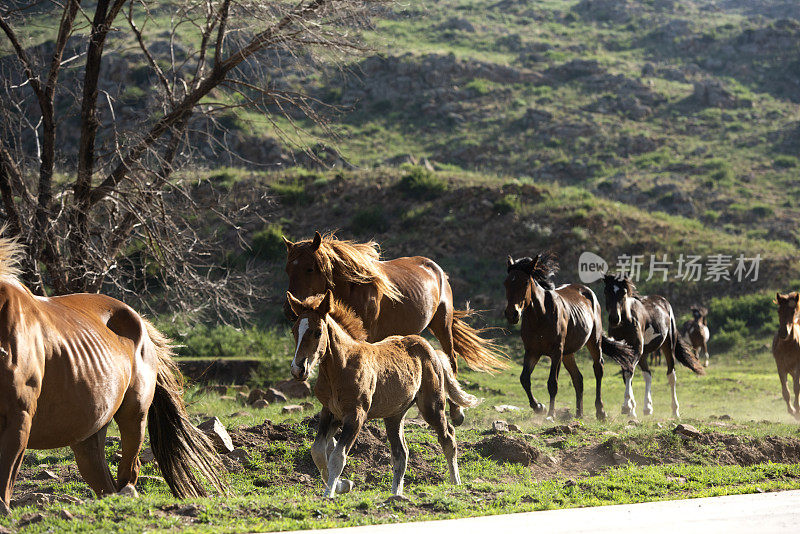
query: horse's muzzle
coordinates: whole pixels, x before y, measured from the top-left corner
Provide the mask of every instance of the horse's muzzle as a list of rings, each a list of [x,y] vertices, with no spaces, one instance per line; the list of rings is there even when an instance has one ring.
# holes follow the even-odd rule
[[[291,368],[291,373],[294,379],[301,381],[305,381],[309,375],[308,371],[305,366],[301,367],[300,366],[292,365]]]

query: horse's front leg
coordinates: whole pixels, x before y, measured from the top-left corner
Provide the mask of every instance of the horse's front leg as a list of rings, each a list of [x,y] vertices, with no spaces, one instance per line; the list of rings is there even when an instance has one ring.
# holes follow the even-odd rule
[[[551,366],[547,384],[550,401],[547,418],[553,420],[555,417],[555,400],[558,389],[558,379],[562,362],[563,355],[561,351],[557,351],[551,358]]]
[[[541,356],[541,355],[527,349],[524,357],[523,368],[520,377],[520,382],[524,390],[528,397],[530,407],[537,413],[542,413],[545,409],[544,405],[537,401],[532,394],[531,387],[531,375]]]
[[[321,475],[324,483],[327,483],[328,474],[327,459],[329,452],[329,443],[335,444],[334,434],[338,428],[338,424],[331,413],[327,408],[323,407],[319,415],[319,422],[316,437],[311,449],[311,456]]]
[[[342,432],[339,440],[334,447],[327,459],[328,477],[325,496],[332,499],[336,493],[343,493],[352,489],[352,481],[339,480],[346,463],[346,458],[354,443],[357,436],[366,420],[366,410],[357,410],[355,413],[345,416],[342,425]]]
[[[10,501],[13,489],[13,485],[22,462],[30,433],[32,418],[30,412],[19,409],[19,401],[13,403],[9,403],[5,406],[13,409],[16,413],[10,413],[11,409],[5,412],[4,417],[0,417],[0,517],[10,514]]]
[[[793,381],[793,386],[794,398],[793,405],[795,413],[796,418],[800,419],[800,372],[796,372],[792,375]]]

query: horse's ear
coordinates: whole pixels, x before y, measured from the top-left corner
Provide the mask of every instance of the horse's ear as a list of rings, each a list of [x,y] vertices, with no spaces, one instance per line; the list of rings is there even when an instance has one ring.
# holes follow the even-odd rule
[[[782,303],[785,298],[781,293],[777,292],[776,295],[775,303]]]
[[[303,306],[301,301],[294,297],[290,291],[287,291],[286,296],[290,306],[292,310],[295,314],[299,316],[303,310]]]
[[[316,251],[320,246],[322,241],[322,237],[320,233],[316,230],[312,243],[312,251]]]
[[[513,266],[514,265],[514,261],[512,257],[513,256],[508,255],[507,258],[507,268],[509,268]]]
[[[295,244],[284,236],[282,236],[283,241],[287,249],[287,251],[291,250],[291,249]]]
[[[323,315],[327,315],[332,310],[333,304],[333,293],[329,288],[326,292],[325,296],[320,303],[317,308],[317,312]]]

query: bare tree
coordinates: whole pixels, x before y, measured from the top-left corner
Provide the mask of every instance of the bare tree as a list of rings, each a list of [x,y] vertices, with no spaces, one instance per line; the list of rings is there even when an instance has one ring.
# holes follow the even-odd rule
[[[238,310],[234,293],[248,294],[247,278],[218,268],[221,260],[216,241],[237,239],[237,208],[225,211],[217,194],[196,195],[201,185],[174,171],[194,157],[203,133],[218,131],[218,114],[237,108],[253,108],[287,136],[300,127],[302,117],[321,123],[320,111],[324,106],[302,91],[301,78],[318,67],[321,54],[338,59],[361,49],[354,37],[377,2],[366,0],[300,0],[294,3],[253,0],[97,0],[89,4],[76,0],[9,1],[0,6],[0,188],[2,216],[11,232],[27,243],[26,280],[35,292],[94,292],[110,285],[133,294],[141,293],[147,269],[157,265],[159,283],[182,297],[193,296],[215,308]],[[134,73],[148,87],[135,106],[127,102],[136,88],[123,81],[131,78],[125,58],[134,52],[141,60]],[[195,227],[198,213],[214,213],[232,229],[219,236]],[[202,141],[212,156],[229,149],[224,136],[212,134]],[[54,28],[55,36],[43,35],[42,28]]]

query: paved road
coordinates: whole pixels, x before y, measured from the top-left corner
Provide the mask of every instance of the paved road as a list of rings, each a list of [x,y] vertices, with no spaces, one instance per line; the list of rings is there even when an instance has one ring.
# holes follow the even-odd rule
[[[318,531],[327,534],[450,534],[508,534],[527,533],[532,534],[589,533],[640,534],[738,533],[759,534],[791,532],[795,534],[800,530],[800,491],[782,492],[636,504],[535,512],[450,520],[368,526]]]

